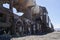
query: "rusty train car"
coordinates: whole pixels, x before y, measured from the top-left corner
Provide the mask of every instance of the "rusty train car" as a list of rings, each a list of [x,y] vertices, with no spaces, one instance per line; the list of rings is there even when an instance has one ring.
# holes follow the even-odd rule
[[[0,35],[4,34],[15,35],[19,35],[17,36],[21,35],[19,36],[28,35],[37,35],[46,34],[54,31],[54,29],[53,25],[50,20],[49,15],[48,17],[47,13],[42,14],[44,15],[38,15],[40,16],[37,15],[34,20],[34,22],[32,19],[32,21],[26,18],[22,17],[19,16],[11,12],[12,11],[1,6],[0,7]],[[44,11],[44,8],[43,9]]]
[[[11,11],[1,6],[0,7],[0,34],[8,33],[8,31],[12,30],[11,26],[12,28],[12,23],[13,21],[12,20],[13,18],[11,14],[13,12],[9,12]]]

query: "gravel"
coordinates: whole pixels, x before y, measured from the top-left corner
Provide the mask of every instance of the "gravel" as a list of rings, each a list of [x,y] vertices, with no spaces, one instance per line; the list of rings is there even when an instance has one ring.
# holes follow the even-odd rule
[[[45,35],[35,35],[27,36],[23,37],[11,38],[11,40],[60,40],[60,32],[52,32],[54,33],[50,33]]]

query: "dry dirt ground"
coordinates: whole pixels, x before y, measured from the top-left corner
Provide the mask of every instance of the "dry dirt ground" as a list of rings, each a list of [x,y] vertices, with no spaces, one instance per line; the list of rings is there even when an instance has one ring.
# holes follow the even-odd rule
[[[10,40],[60,40],[60,32],[52,32],[54,33],[50,33],[45,35],[39,36],[41,35],[35,35],[23,37],[13,38]]]

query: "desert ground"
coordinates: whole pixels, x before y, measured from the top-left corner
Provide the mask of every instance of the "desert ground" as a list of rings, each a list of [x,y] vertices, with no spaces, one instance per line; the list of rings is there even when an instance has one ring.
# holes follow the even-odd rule
[[[34,35],[22,37],[14,38],[10,39],[12,40],[60,40],[60,32],[54,32],[44,35]]]

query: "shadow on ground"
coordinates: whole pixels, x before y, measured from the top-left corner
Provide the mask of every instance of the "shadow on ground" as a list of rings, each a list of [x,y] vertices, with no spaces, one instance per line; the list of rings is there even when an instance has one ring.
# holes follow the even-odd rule
[[[22,37],[31,36],[35,35],[33,36],[40,36],[48,34],[47,32],[46,34],[44,33],[42,34],[38,34],[26,35],[21,36],[13,35],[12,36],[7,34],[1,35],[0,36],[0,40],[9,40],[13,38],[17,38]]]

